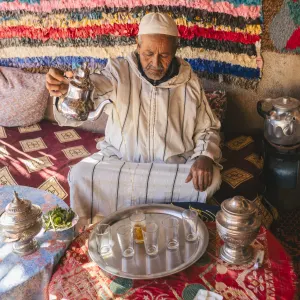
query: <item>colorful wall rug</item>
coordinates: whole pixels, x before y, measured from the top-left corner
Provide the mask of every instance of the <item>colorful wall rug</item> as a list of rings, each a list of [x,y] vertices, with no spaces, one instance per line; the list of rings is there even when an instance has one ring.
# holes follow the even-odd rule
[[[266,46],[266,50],[273,50],[272,47],[276,51],[290,53],[300,53],[300,0],[264,0],[264,13],[275,12],[277,9],[277,12],[271,20],[267,24],[265,32],[266,36],[268,34],[273,45],[271,45],[269,49]],[[268,46],[263,41],[263,49],[265,50],[264,45]]]
[[[0,65],[24,68],[36,68],[53,66],[63,68],[75,68],[86,60],[92,69],[104,65],[109,57],[125,56],[131,51],[135,49],[135,40],[140,20],[145,14],[151,11],[167,12],[176,20],[180,34],[180,47],[178,55],[186,59],[200,76],[238,85],[247,88],[255,88],[261,77],[262,61],[260,54],[262,27],[262,0],[130,0],[95,0],[91,1],[79,0],[0,0]]]
[[[269,31],[270,25],[275,16],[278,14],[281,8],[284,1],[285,0],[263,0],[263,22],[262,43],[262,51],[277,51],[270,36]]]

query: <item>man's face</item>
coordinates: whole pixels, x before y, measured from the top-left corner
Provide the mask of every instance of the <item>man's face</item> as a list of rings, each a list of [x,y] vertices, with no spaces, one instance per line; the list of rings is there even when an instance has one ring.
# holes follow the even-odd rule
[[[149,79],[156,80],[160,80],[166,73],[176,52],[176,47],[174,41],[171,36],[156,34],[150,35],[140,35],[140,42],[138,45],[138,52],[140,57],[140,61],[144,72]]]

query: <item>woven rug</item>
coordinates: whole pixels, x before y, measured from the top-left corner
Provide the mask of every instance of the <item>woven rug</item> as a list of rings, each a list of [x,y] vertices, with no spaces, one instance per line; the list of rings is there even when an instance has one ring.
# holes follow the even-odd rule
[[[87,61],[92,69],[103,67],[109,57],[125,56],[135,49],[135,38],[138,32],[138,25],[142,17],[147,13],[153,11],[165,12],[171,15],[177,24],[180,35],[180,45],[177,55],[187,60],[200,76],[238,85],[247,88],[255,88],[261,76],[262,62],[260,54],[262,26],[262,0],[163,0],[120,0],[116,1],[108,0],[95,0],[91,1],[79,0],[0,0],[0,66],[6,66],[26,68],[36,68],[53,66],[68,69],[73,69]]]
[[[262,40],[262,50],[268,50],[275,51],[285,53],[300,53],[300,2],[297,0],[263,0],[264,22],[264,30]]]
[[[230,265],[219,260],[219,250],[222,243],[216,231],[215,223],[206,223],[210,238],[206,254],[190,267],[178,273],[162,278],[150,280],[135,280],[112,276],[102,270],[90,258],[88,254],[88,238],[93,227],[88,228],[72,242],[53,274],[48,289],[48,293],[51,299],[64,300],[91,299],[114,299],[119,300],[124,299],[163,300],[193,300],[199,289],[211,290],[223,296],[227,300],[278,300],[293,300],[295,293],[295,275],[290,263],[290,258],[279,243],[269,231],[262,227],[259,234],[253,243],[254,251],[265,249],[265,256],[263,267],[255,270],[253,266],[254,261],[246,265],[238,266]],[[152,261],[146,260],[142,263],[151,273],[151,265],[162,263],[156,256]],[[130,261],[126,260],[122,265],[123,270],[130,270]],[[180,257],[180,253],[175,251],[172,255],[174,261]],[[132,265],[136,268],[134,261]]]
[[[275,51],[276,51],[276,49],[270,36],[269,30],[270,26],[271,23],[275,16],[280,10],[284,0],[264,0],[263,3],[263,9],[264,29],[262,35],[262,50]]]

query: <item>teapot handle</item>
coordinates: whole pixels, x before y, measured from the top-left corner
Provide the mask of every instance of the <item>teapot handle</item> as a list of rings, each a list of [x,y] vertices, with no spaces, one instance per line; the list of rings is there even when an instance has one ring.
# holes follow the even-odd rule
[[[292,118],[288,121],[290,121],[290,125],[289,123],[284,129],[283,127],[283,131],[284,135],[289,136],[293,135],[295,132],[295,123],[294,123],[296,120],[294,116],[293,118]]]
[[[270,111],[264,111],[262,107],[262,106],[265,102],[269,102],[273,99],[270,98],[268,98],[264,100],[259,100],[257,103],[257,111],[261,117],[266,118],[268,116],[269,116]]]

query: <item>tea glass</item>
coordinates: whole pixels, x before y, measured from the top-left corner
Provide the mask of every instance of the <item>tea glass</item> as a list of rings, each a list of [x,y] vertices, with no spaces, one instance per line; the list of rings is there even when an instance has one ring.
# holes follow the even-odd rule
[[[178,248],[179,246],[179,222],[177,218],[173,217],[169,217],[163,221],[162,224],[164,226],[165,232],[166,243],[167,249],[173,250]]]
[[[141,211],[140,210],[136,210],[129,218],[133,229],[133,238],[135,242],[135,243],[140,244],[144,242],[142,230],[145,228],[146,220],[145,214]]]
[[[191,242],[196,241],[198,237],[197,230],[198,218],[198,214],[195,210],[187,209],[182,212],[182,216],[184,228],[184,232],[186,241]]]
[[[111,228],[109,224],[98,224],[95,229],[96,239],[97,243],[98,251],[102,256],[106,256],[110,255],[112,250],[111,247]]]
[[[146,222],[145,226],[142,230],[145,248],[146,253],[150,256],[155,256],[158,252],[158,237],[159,231],[158,226],[156,223],[152,222]]]
[[[133,228],[130,226],[132,225],[121,225],[117,230],[117,235],[120,247],[122,252],[122,256],[125,257],[131,257],[134,255],[133,240]]]

